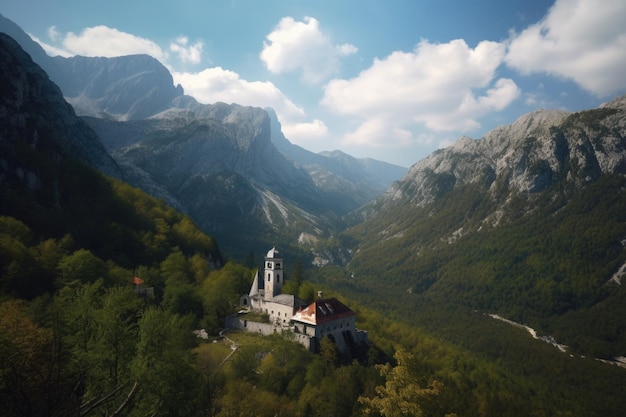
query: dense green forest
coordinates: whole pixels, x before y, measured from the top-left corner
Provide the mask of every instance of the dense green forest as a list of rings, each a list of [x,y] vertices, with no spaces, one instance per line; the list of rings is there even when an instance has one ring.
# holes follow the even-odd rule
[[[607,176],[582,191],[565,189],[531,198],[514,195],[497,183],[496,195],[508,198],[501,226],[480,228],[495,204],[470,185],[441,194],[433,207],[396,210],[384,222],[368,222],[331,239],[330,248],[357,253],[349,268],[330,266],[316,270],[305,268],[308,259],[288,259],[286,290],[310,301],[318,289],[341,299],[356,312],[358,327],[369,332],[370,348],[356,359],[340,354],[330,339],[321,339],[319,353],[308,352],[286,334],[269,337],[237,332],[222,332],[225,316],[237,310],[240,295],[249,290],[255,268],[254,253],[245,266],[228,260],[214,239],[201,232],[190,218],[122,182],[104,176],[84,163],[86,150],[70,145],[68,139],[80,139],[70,127],[78,124],[70,111],[63,120],[49,108],[64,102],[52,88],[20,88],[13,77],[20,67],[6,64],[6,105],[15,112],[2,124],[0,192],[0,416],[436,416],[619,416],[626,410],[626,370],[597,360],[625,352],[625,290],[609,281],[610,275],[624,260],[626,185],[623,177]],[[494,312],[543,330],[571,346],[566,353],[530,336],[527,331],[490,318]],[[51,102],[13,100],[24,91],[44,92]],[[25,85],[36,86],[47,79],[35,71]],[[443,190],[450,190],[449,176],[432,179]],[[196,337],[195,330],[205,329],[209,339]]]
[[[421,320],[426,304],[435,308],[462,306],[470,310],[499,314],[552,335],[578,353],[603,358],[612,358],[626,353],[626,317],[622,313],[626,304],[626,291],[610,279],[626,260],[623,241],[626,237],[626,180],[621,176],[606,176],[578,192],[560,189],[534,196],[512,196],[501,214],[507,221],[502,220],[498,227],[491,227],[483,221],[497,204],[473,185],[457,188],[427,208],[404,208],[392,213],[397,217],[380,216],[380,224],[369,222],[352,229],[344,240],[364,242],[350,265],[350,273],[343,272],[330,278],[339,288],[364,302],[400,316],[416,316],[421,325],[428,325],[427,320]],[[387,237],[382,247],[374,237],[384,233]],[[390,302],[396,296],[407,302]]]
[[[248,290],[254,270],[223,259],[214,241],[199,231],[189,218],[122,182],[106,178],[83,165],[69,161],[68,180],[61,180],[63,196],[55,206],[35,195],[5,195],[18,210],[0,217],[1,302],[0,307],[0,387],[1,415],[49,415],[288,416],[416,415],[421,410],[428,416],[617,415],[624,406],[624,370],[589,359],[574,358],[528,336],[525,332],[487,318],[460,303],[455,308],[434,298],[429,303],[416,292],[397,291],[391,274],[374,289],[359,288],[344,268],[333,267],[307,271],[297,259],[287,271],[294,279],[284,288],[310,299],[318,288],[341,298],[357,312],[358,326],[368,331],[372,345],[367,355],[354,361],[342,357],[328,340],[322,341],[320,354],[315,355],[286,338],[235,333],[219,336],[225,315],[234,311],[240,295]],[[197,339],[192,330],[206,328],[210,340]],[[136,285],[132,278],[138,277],[144,282]]]
[[[68,160],[53,169],[58,179],[34,192],[18,193],[16,188],[3,188],[0,224],[0,386],[1,416],[69,415],[268,416],[301,416],[414,415],[422,411],[428,416],[617,415],[624,409],[624,369],[577,356],[572,357],[528,336],[524,331],[492,320],[465,303],[443,302],[426,291],[406,291],[407,283],[400,274],[382,273],[377,287],[365,287],[344,268],[328,267],[317,271],[303,270],[301,260],[290,261],[287,272],[295,279],[284,288],[310,299],[317,288],[341,298],[357,312],[358,326],[368,331],[372,345],[367,355],[353,361],[341,356],[327,339],[321,342],[321,352],[315,356],[287,338],[231,333],[220,337],[225,315],[234,311],[240,295],[249,289],[254,269],[225,260],[214,241],[201,232],[187,217],[122,182],[104,177],[79,162]],[[192,332],[203,327],[210,335],[209,340],[198,339]],[[621,221],[620,213],[609,211],[608,217]]]
[[[21,194],[6,186],[3,190],[4,215],[0,216],[0,389],[1,415],[16,416],[165,415],[169,416],[360,415],[367,409],[376,414],[376,386],[383,383],[384,370],[373,365],[393,358],[374,348],[370,358],[352,362],[341,356],[331,341],[322,340],[320,354],[314,355],[288,338],[236,334],[220,337],[225,315],[235,311],[240,295],[249,289],[254,271],[223,259],[214,241],[202,233],[187,217],[122,182],[102,176],[92,169],[70,158],[57,166],[59,196],[52,204],[45,192]],[[313,287],[302,279],[301,263],[295,262],[293,290],[312,297]],[[197,338],[193,331],[202,327],[212,336],[207,340]],[[436,394],[425,387],[423,406]],[[441,415],[446,409],[429,405]],[[423,381],[414,372],[415,386]]]

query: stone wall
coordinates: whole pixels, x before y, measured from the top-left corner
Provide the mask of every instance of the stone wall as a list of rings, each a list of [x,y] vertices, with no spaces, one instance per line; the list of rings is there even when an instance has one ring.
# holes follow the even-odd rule
[[[276,333],[283,334],[290,328],[279,327],[269,323],[262,323],[246,320],[244,315],[233,315],[227,316],[225,322],[226,328],[233,329],[238,329],[266,336]],[[311,352],[315,346],[311,337],[303,334],[292,333],[288,336],[293,338],[293,340],[301,344]]]

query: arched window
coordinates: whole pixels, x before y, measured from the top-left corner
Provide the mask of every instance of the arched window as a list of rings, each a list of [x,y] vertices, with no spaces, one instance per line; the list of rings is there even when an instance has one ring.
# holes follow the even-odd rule
[[[267,276],[267,280],[269,283],[271,275],[269,272]]]

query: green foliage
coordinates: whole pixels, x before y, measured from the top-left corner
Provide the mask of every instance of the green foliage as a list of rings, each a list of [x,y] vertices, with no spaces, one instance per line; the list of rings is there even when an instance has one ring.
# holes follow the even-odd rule
[[[74,160],[44,166],[51,180],[34,193],[2,188],[0,226],[0,396],[5,415],[124,415],[223,416],[244,415],[357,416],[369,409],[383,415],[394,415],[393,407],[402,405],[402,412],[440,416],[453,413],[470,416],[568,415],[619,415],[626,406],[623,394],[623,370],[588,359],[564,354],[520,330],[493,320],[481,312],[496,312],[548,331],[571,346],[572,352],[588,352],[605,359],[625,351],[624,318],[626,291],[606,282],[625,259],[621,242],[626,234],[624,178],[605,178],[575,196],[570,189],[556,190],[555,198],[535,197],[536,211],[527,213],[528,198],[512,195],[503,183],[494,183],[494,199],[507,198],[503,218],[516,221],[496,228],[485,220],[496,204],[481,196],[482,186],[456,186],[451,176],[432,175],[429,179],[441,198],[429,209],[408,207],[389,212],[390,218],[361,225],[328,241],[328,249],[336,253],[365,241],[349,269],[325,267],[318,282],[303,281],[298,262],[285,289],[312,301],[318,287],[349,297],[357,312],[358,326],[368,330],[372,346],[362,363],[343,364],[330,339],[320,341],[321,355],[312,355],[296,343],[280,338],[235,333],[200,346],[191,331],[202,326],[216,337],[223,325],[224,317],[236,310],[240,295],[249,290],[254,262],[245,267],[230,261],[223,266],[216,242],[200,232],[189,218],[124,183],[103,177]],[[149,287],[154,288],[155,298],[138,296]],[[610,114],[585,114],[576,117],[602,119]],[[142,277],[144,283],[133,287],[132,276]],[[355,299],[373,309],[356,307]]]
[[[137,351],[134,359],[131,364],[132,373],[139,385],[139,391],[137,395],[139,402],[133,413],[137,415],[147,415],[162,414],[170,416],[185,416],[197,414],[198,399],[196,395],[196,389],[200,384],[201,378],[198,370],[194,365],[191,349],[195,343],[190,319],[151,307],[144,312],[138,323],[139,337],[136,347]]]
[[[388,363],[384,365],[377,366],[381,376],[385,378],[385,384],[376,387],[376,397],[359,397],[359,401],[365,405],[366,414],[380,415],[388,417],[415,416],[430,416],[435,415],[434,410],[429,409],[435,403],[434,398],[441,393],[443,386],[439,381],[431,381],[425,388],[420,380],[421,376],[417,368],[414,357],[406,351],[398,350],[394,356],[397,363],[394,367]]]
[[[1,415],[46,415],[51,416],[70,415],[67,411],[75,407],[76,400],[72,392],[72,382],[63,371],[61,346],[55,338],[52,330],[37,325],[28,315],[24,303],[19,300],[11,300],[0,304],[0,385],[0,403],[2,403]]]
[[[527,212],[528,201],[521,197],[511,198],[502,216],[512,220],[493,227],[485,220],[494,207],[479,191],[471,186],[458,188],[426,210],[405,208],[389,212],[393,217],[375,221],[355,228],[353,232],[365,242],[350,265],[354,279],[339,277],[332,284],[386,310],[400,304],[387,302],[377,295],[386,294],[387,300],[410,291],[418,304],[426,300],[447,305],[461,304],[469,308],[498,313],[506,317],[547,331],[556,330],[564,343],[574,345],[581,353],[604,352],[603,356],[617,356],[626,350],[626,335],[617,331],[610,346],[604,342],[607,328],[589,326],[585,328],[586,339],[580,339],[581,328],[565,324],[566,317],[577,311],[590,313],[590,321],[613,323],[611,327],[626,326],[625,319],[607,309],[593,306],[620,304],[615,299],[621,297],[622,289],[607,282],[626,260],[626,254],[621,243],[626,235],[626,204],[625,179],[619,176],[606,176],[570,197],[567,190],[554,189],[552,193],[533,197],[534,212]],[[386,236],[395,236],[378,245],[379,234],[384,232]]]

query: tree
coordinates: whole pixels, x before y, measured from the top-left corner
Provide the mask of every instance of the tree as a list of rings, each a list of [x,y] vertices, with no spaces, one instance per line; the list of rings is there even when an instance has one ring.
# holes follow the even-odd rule
[[[403,350],[398,350],[394,356],[397,362],[397,366],[392,366],[388,363],[384,365],[377,365],[377,369],[385,379],[385,385],[377,386],[375,390],[377,395],[372,398],[364,397],[359,397],[359,402],[364,405],[366,413],[373,415],[378,413],[386,417],[419,416],[426,416],[433,403],[433,398],[441,392],[443,385],[437,381],[433,381],[426,387],[421,387],[420,378],[417,374],[413,355]]]
[[[12,300],[0,304],[0,373],[0,402],[2,406],[1,415],[34,416],[76,415],[78,408],[71,384],[64,371],[60,346],[52,330],[40,327],[25,314],[23,301]]]
[[[195,415],[197,411],[197,405],[205,400],[198,397],[201,390],[201,379],[198,371],[195,367],[191,349],[195,344],[195,338],[192,332],[191,318],[177,315],[151,306],[145,311],[138,324],[139,328],[139,340],[137,344],[137,354],[131,365],[132,374],[139,385],[139,391],[133,403],[137,415],[155,415],[180,416]]]
[[[85,249],[79,249],[70,255],[63,257],[57,266],[60,273],[60,281],[57,287],[61,287],[72,282],[94,282],[100,278],[106,278],[108,269],[106,263],[89,251]]]

